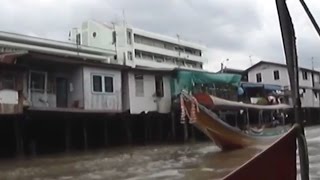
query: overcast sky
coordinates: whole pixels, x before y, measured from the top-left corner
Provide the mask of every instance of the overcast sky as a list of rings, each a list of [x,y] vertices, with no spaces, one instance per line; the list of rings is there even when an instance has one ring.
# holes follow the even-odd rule
[[[225,63],[226,67],[244,69],[261,60],[280,62],[284,62],[284,58],[276,9],[274,0],[1,0],[0,15],[0,30],[65,41],[68,39],[68,31],[74,27],[80,27],[82,21],[93,19],[101,22],[122,21],[124,16],[127,23],[139,28],[172,36],[179,34],[181,38],[188,40],[202,43],[208,47],[206,54],[209,63],[204,68],[213,71],[219,70],[221,62],[227,58],[231,60]],[[315,68],[320,68],[320,40],[300,4],[298,0],[287,0],[295,26],[300,64],[305,67],[311,67],[311,58],[314,57]],[[316,19],[320,24],[320,0],[305,0]]]

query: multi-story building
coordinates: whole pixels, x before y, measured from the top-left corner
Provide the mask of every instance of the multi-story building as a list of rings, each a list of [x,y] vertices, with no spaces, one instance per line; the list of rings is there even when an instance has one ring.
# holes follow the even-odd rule
[[[117,24],[108,25],[92,21],[85,21],[80,30],[75,29],[70,32],[70,41],[81,43],[81,45],[104,49],[115,50],[116,54],[110,62],[128,67],[122,74],[122,91],[124,110],[128,110],[132,113],[138,113],[152,111],[156,111],[162,113],[168,113],[170,110],[171,99],[170,84],[170,73],[174,68],[187,69],[196,69],[201,70],[206,59],[203,54],[205,47],[198,44],[182,40],[178,36],[174,38],[138,29],[128,25],[115,25]]]
[[[248,81],[257,83],[266,84],[270,84],[279,85],[286,89],[290,90],[290,83],[287,66],[283,64],[271,62],[261,61],[248,68],[246,71],[248,75]],[[299,81],[301,98],[302,106],[305,107],[320,107],[319,96],[320,88],[320,84],[319,80],[320,72],[311,69],[305,68],[299,68]]]
[[[77,38],[77,34],[79,34],[81,44],[104,49],[115,49],[117,53],[115,59],[119,63],[129,66],[134,67],[174,68],[181,68],[202,69],[203,64],[206,60],[203,54],[203,52],[207,47],[180,39],[179,36],[175,37],[171,37],[146,31],[127,25],[108,25],[89,20],[83,23],[80,30],[75,29],[70,32],[70,40],[76,42]]]

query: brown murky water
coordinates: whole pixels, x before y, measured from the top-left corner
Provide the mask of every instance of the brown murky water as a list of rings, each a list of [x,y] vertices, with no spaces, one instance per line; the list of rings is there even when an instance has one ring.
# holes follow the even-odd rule
[[[169,145],[137,147],[127,147],[97,151],[93,151],[79,154],[59,155],[38,158],[26,160],[13,160],[0,162],[0,179],[31,179],[35,180],[50,179],[71,180],[75,179],[79,180],[98,179],[122,179],[133,180],[156,179],[218,179],[224,176],[266,147],[268,143],[239,150],[226,152],[222,152],[215,146],[209,142],[207,143],[200,143],[180,145]],[[307,134],[309,146],[311,179],[320,179],[320,138],[318,134],[320,127],[312,127],[307,129]]]

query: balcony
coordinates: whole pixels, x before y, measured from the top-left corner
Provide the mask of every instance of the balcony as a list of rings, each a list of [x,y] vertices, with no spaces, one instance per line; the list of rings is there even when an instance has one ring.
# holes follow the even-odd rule
[[[134,48],[138,50],[152,53],[157,54],[174,57],[177,58],[186,59],[192,61],[198,62],[202,62],[202,64],[205,60],[205,58],[203,57],[190,54],[183,52],[179,52],[172,50],[170,50],[162,48],[152,46],[141,44],[135,43],[134,46]]]

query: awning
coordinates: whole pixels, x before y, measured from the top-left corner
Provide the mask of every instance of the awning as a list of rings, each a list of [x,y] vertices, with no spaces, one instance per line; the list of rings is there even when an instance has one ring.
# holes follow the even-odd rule
[[[274,90],[272,91],[280,90],[278,91],[282,90],[282,87],[278,85],[274,85],[266,84],[264,85],[264,89],[269,90]]]
[[[242,83],[241,86],[243,89],[250,88],[263,88],[264,85],[263,84],[251,83]]]
[[[280,90],[283,88],[279,85],[267,84],[249,83],[242,83],[241,86],[243,89],[252,88],[262,88],[262,89],[275,91],[276,90]]]
[[[19,51],[15,52],[12,52],[8,53],[0,54],[0,63],[11,64],[15,64],[18,57],[28,54],[28,51]]]

